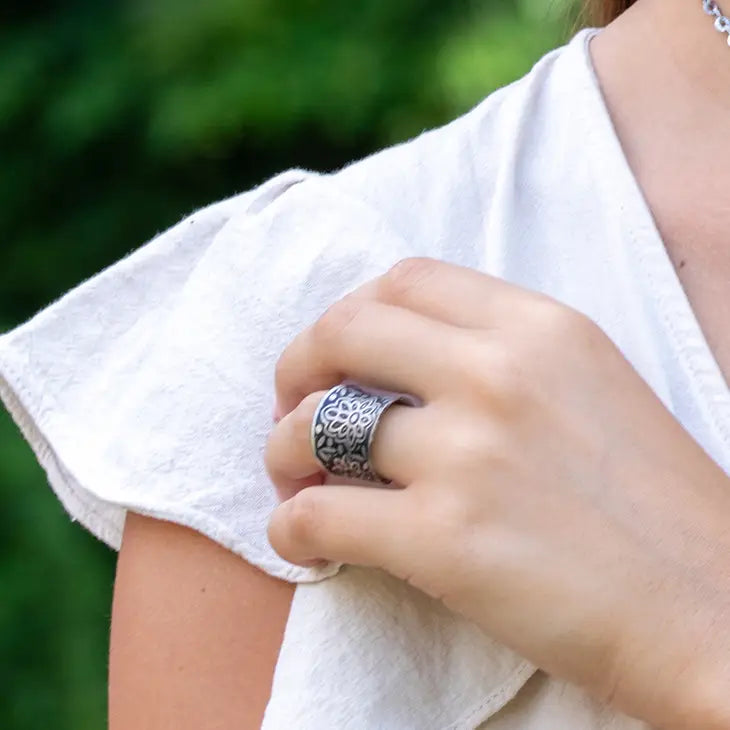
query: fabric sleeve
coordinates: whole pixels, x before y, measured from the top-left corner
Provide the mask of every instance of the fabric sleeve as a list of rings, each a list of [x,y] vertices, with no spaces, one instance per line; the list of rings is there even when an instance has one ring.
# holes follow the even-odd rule
[[[119,549],[126,510],[186,525],[202,533],[274,576],[291,581],[315,581],[336,573],[339,565],[305,569],[285,562],[274,553],[266,537],[267,520],[277,501],[263,465],[263,452],[272,421],[274,366],[280,352],[297,332],[315,320],[330,303],[408,254],[408,246],[388,229],[373,210],[340,190],[329,176],[292,169],[239,196],[203,209],[80,285],[24,323],[0,337],[0,395],[46,472],[49,482],[71,516],[112,547]]]

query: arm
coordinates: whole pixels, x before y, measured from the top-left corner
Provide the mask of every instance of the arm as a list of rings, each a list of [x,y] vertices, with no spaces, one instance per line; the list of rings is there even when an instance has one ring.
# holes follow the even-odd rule
[[[109,730],[204,730],[251,730],[260,726],[269,697],[273,673],[284,632],[294,587],[267,575],[200,534],[183,527],[130,513],[127,518],[117,569],[112,618],[109,681]]]

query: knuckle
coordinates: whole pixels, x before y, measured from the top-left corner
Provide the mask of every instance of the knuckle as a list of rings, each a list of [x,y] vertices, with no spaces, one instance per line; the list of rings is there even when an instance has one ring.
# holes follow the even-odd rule
[[[359,316],[364,304],[351,297],[344,297],[329,307],[312,326],[312,335],[318,343],[332,343],[341,338],[345,332]]]
[[[285,416],[272,430],[265,444],[263,459],[265,468],[269,476],[275,483],[282,475],[283,466],[292,460],[293,456],[301,459],[310,454],[310,433],[315,410],[324,394],[320,392],[307,394],[296,408]]]
[[[380,284],[380,296],[386,301],[396,303],[406,301],[411,297],[413,292],[422,288],[427,281],[436,274],[439,264],[437,260],[426,257],[408,257],[397,262],[382,276]]]
[[[527,358],[521,356],[515,349],[506,345],[491,344],[480,346],[475,354],[476,366],[471,369],[472,375],[468,384],[470,391],[493,405],[499,404],[512,408],[516,407],[524,395],[529,379]]]
[[[587,315],[577,311],[573,310],[572,337],[573,341],[587,346],[589,350],[597,351],[604,345],[610,341],[608,337],[601,327]]]
[[[428,494],[421,504],[418,523],[426,528],[437,539],[444,539],[444,544],[453,546],[451,540],[458,538],[477,520],[477,508],[465,494],[444,489],[442,485],[439,489],[435,489]]]
[[[301,356],[300,351],[300,346],[302,342],[303,333],[298,333],[288,344],[278,357],[274,365],[274,381],[278,389],[285,388],[296,374],[297,370],[297,363]]]
[[[286,348],[278,357],[274,365],[274,379],[277,384],[281,383],[286,377],[288,368],[287,363],[288,358]]]
[[[555,359],[555,355],[570,351],[593,355],[604,351],[610,340],[598,324],[587,314],[553,300],[536,307],[533,313],[532,323],[534,331],[539,335],[533,339],[532,357],[550,361]]]
[[[264,450],[263,459],[264,467],[270,479],[275,480],[277,473],[277,462],[278,462],[276,445],[277,441],[277,434],[278,426],[272,430],[272,431],[266,441]]]
[[[296,435],[308,434],[310,429],[314,414],[319,403],[325,394],[324,392],[316,391],[305,396],[299,405],[291,415],[291,427]]]
[[[508,465],[511,455],[509,437],[501,426],[492,419],[482,417],[469,422],[464,420],[463,425],[450,429],[443,442],[443,450],[446,462],[443,466],[449,471],[457,470],[467,478],[473,477],[481,481],[487,468],[491,473]]]
[[[268,438],[265,448],[263,458],[264,467],[271,482],[276,486],[281,486],[286,480],[286,459],[283,454],[284,440],[279,434],[280,430],[277,426]]]
[[[576,336],[580,336],[593,325],[592,321],[584,314],[555,300],[546,297],[538,302],[531,310],[531,321],[535,330],[541,334],[541,338],[546,347],[553,347],[557,344],[572,342]]]
[[[308,490],[304,489],[288,501],[288,506],[286,510],[286,525],[290,543],[300,548],[305,548],[313,543],[323,522],[323,514],[322,503],[318,496]]]
[[[444,439],[444,447],[449,463],[458,464],[460,468],[467,468],[468,464],[483,462],[488,445],[488,441],[481,430],[465,424],[450,428]]]

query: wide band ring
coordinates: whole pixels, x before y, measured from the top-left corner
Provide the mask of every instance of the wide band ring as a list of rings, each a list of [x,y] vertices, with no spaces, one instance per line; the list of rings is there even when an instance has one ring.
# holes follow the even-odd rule
[[[397,394],[385,395],[370,392],[354,384],[347,383],[332,387],[320,400],[311,423],[311,444],[314,455],[326,471],[337,476],[387,484],[391,481],[379,475],[370,464],[370,449],[379,419],[389,406],[400,401],[410,405],[409,397]]]

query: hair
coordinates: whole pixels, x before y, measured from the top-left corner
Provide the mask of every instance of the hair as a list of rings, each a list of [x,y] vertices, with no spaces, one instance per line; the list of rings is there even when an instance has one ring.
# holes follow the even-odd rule
[[[586,0],[586,4],[587,14],[591,21],[597,25],[606,25],[615,19],[624,11],[636,2],[636,0]]]

